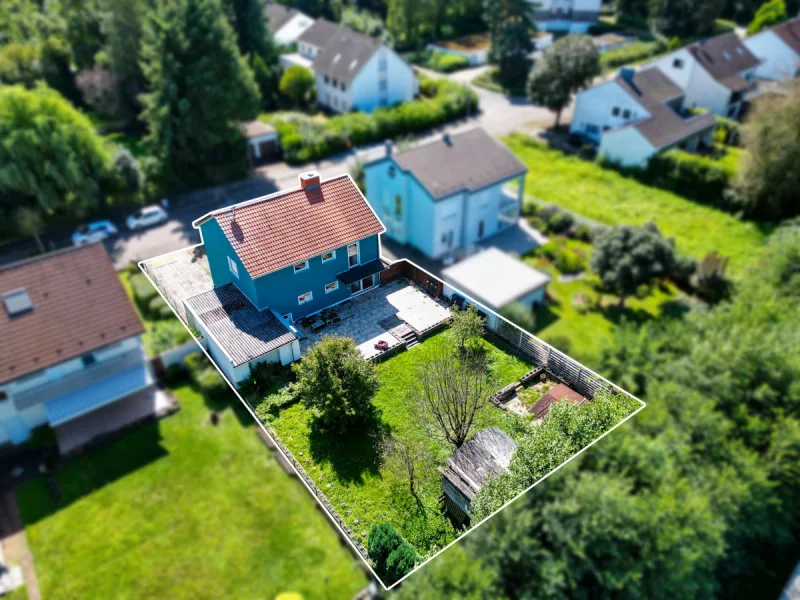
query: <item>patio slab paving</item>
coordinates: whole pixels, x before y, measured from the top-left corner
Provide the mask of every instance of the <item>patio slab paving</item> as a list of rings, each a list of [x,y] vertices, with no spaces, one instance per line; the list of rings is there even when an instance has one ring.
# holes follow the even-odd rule
[[[373,346],[380,340],[387,341],[390,350],[401,344],[401,340],[387,330],[386,325],[391,323],[400,324],[396,320],[392,322],[391,317],[396,317],[417,331],[424,331],[449,319],[451,315],[449,308],[433,299],[408,280],[403,279],[395,281],[355,297],[348,303],[340,305],[340,312],[353,312],[351,316],[335,324],[331,324],[314,332],[310,327],[294,324],[306,337],[300,341],[301,353],[305,352],[327,335],[339,335],[353,338],[365,358],[370,359],[382,353]]]

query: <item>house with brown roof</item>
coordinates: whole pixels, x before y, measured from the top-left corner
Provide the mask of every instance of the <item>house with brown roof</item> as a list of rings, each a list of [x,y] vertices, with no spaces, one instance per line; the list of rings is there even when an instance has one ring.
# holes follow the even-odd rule
[[[141,341],[144,326],[125,292],[102,243],[63,250],[0,267],[0,341],[0,443],[20,444],[29,438],[32,429],[42,426],[53,426],[61,444],[61,435],[69,431],[71,436],[88,428],[87,420],[101,410],[105,424],[118,421],[120,415],[139,414],[130,399],[153,388],[154,380]]]
[[[184,300],[190,324],[200,331],[208,341],[210,353],[232,382],[238,382],[247,377],[250,366],[265,361],[287,363],[300,358],[299,342],[292,323],[350,299],[379,285],[378,273],[385,268],[379,257],[379,236],[384,227],[348,174],[323,180],[316,171],[300,174],[298,187],[210,212],[192,223],[201,233],[215,289]]]
[[[744,44],[761,62],[756,71],[756,77],[772,81],[781,81],[795,78],[800,72],[800,18],[796,18],[766,29],[745,39]]]
[[[745,101],[758,90],[755,80],[756,71],[761,62],[739,38],[736,33],[733,32],[708,39],[701,40],[656,59],[647,66],[658,66],[685,94],[684,104],[688,108],[703,108],[722,116],[737,118]]]
[[[684,91],[657,67],[648,67],[639,71],[624,67],[616,78],[580,92],[577,96],[570,131],[598,145],[598,154],[625,166],[645,166],[650,157],[660,152],[676,147],[695,152],[701,145],[711,146],[716,118],[709,112],[698,114],[687,110]]]
[[[454,252],[508,230],[518,222],[527,168],[511,151],[480,127],[456,134],[444,134],[439,139],[396,153],[393,144],[387,143],[385,155],[364,165],[368,200],[387,227],[387,236],[401,243],[411,245],[430,258],[439,259],[452,256]]]

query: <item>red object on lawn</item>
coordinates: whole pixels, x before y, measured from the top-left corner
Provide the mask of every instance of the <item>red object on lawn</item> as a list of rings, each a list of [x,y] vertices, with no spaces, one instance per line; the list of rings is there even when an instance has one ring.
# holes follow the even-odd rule
[[[379,350],[387,350],[389,347],[389,343],[383,340],[379,340],[375,345],[375,348]]]

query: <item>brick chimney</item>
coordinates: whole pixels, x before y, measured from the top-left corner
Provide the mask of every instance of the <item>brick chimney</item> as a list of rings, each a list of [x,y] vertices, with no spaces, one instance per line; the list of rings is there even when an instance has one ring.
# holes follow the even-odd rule
[[[311,189],[320,186],[320,174],[316,171],[309,171],[299,174],[299,180],[301,189]]]

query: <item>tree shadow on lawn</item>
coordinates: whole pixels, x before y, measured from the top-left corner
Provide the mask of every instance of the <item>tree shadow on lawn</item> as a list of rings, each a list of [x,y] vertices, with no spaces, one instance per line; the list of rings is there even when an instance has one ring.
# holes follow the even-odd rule
[[[219,413],[221,418],[229,408],[242,427],[247,428],[255,425],[255,420],[234,391],[229,388],[227,384],[223,382],[220,386],[205,390],[196,385],[192,385],[193,389],[203,397],[204,405],[211,411]]]
[[[161,443],[160,420],[140,426],[107,443],[103,443],[72,459],[66,459],[51,475],[39,477],[17,488],[17,497],[23,521],[26,526],[34,524],[98,490],[169,454]]]
[[[380,475],[382,442],[391,435],[391,427],[382,421],[380,412],[376,409],[359,423],[344,433],[334,432],[324,427],[320,419],[314,419],[311,424],[309,438],[310,452],[314,460],[320,464],[330,464],[336,475],[342,482],[349,483],[364,484],[364,474]]]

